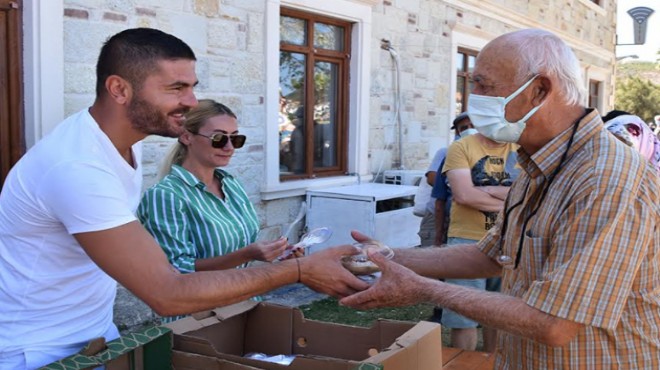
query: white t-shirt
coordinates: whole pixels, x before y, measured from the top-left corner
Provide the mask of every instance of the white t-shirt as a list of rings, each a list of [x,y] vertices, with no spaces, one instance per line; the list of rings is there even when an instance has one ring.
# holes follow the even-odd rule
[[[117,332],[112,321],[116,282],[99,268],[87,255],[71,234],[111,229],[136,220],[135,212],[139,202],[142,182],[141,159],[141,142],[132,147],[136,168],[130,167],[86,109],[69,117],[27,152],[10,172],[0,195],[0,357],[32,352],[75,353],[91,339]]]

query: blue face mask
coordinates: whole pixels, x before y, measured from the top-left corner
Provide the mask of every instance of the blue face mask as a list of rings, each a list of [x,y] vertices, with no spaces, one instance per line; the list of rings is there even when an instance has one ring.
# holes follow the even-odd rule
[[[468,128],[461,132],[460,137],[461,138],[462,138],[478,133],[478,132],[479,131],[474,128]]]
[[[505,109],[507,104],[526,89],[534,80],[538,75],[533,77],[508,97],[496,97],[473,94],[469,95],[467,112],[473,125],[483,135],[493,140],[500,142],[504,142],[517,143],[526,126],[526,122],[543,104],[533,108],[521,119],[516,122],[508,122],[505,117]]]

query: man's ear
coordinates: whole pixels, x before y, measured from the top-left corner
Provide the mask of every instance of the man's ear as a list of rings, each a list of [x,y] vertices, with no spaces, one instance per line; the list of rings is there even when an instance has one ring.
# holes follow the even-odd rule
[[[115,75],[112,75],[107,78],[105,82],[105,86],[109,96],[118,104],[123,105],[130,101],[133,93],[132,86],[126,80],[119,76]]]
[[[533,91],[532,102],[534,106],[538,106],[546,100],[550,94],[553,88],[552,81],[548,78],[546,76],[540,75],[536,80],[537,83],[534,86]]]

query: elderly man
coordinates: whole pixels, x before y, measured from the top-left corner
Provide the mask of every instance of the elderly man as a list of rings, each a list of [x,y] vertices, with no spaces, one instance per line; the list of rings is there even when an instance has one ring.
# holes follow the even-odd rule
[[[474,72],[475,85],[468,109],[473,124],[484,135],[496,141],[516,142],[520,145],[519,162],[523,171],[512,186],[497,222],[479,243],[452,247],[397,251],[394,261],[386,261],[375,254],[369,255],[384,270],[381,279],[369,289],[341,300],[342,304],[361,308],[408,305],[419,302],[433,302],[499,330],[495,368],[553,369],[660,368],[660,189],[658,176],[650,164],[607,132],[597,112],[586,108],[579,62],[568,46],[553,34],[540,30],[522,30],[497,37],[479,53]],[[418,275],[436,278],[469,278],[502,276],[502,293],[485,292],[447,284]],[[366,239],[364,235],[353,233],[357,240]]]

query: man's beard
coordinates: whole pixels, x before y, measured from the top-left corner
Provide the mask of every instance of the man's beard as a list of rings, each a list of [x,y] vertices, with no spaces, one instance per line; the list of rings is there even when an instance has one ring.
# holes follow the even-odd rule
[[[137,94],[132,100],[129,105],[127,114],[133,128],[147,135],[156,135],[168,137],[179,137],[183,132],[185,128],[171,126],[168,122],[168,116],[160,111],[156,106],[148,102]],[[181,109],[173,113],[184,113],[188,111],[187,109]]]

